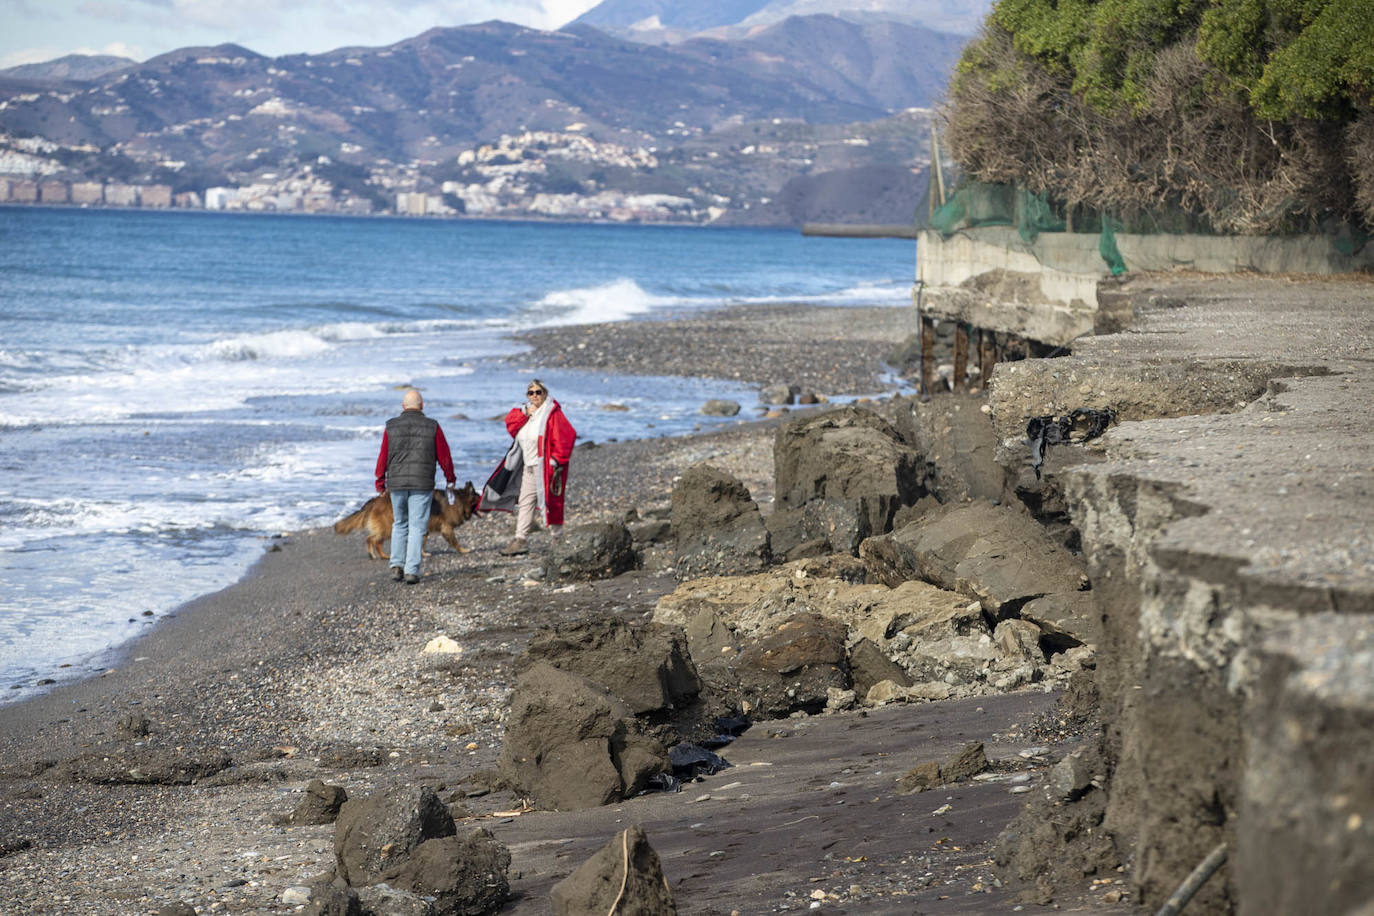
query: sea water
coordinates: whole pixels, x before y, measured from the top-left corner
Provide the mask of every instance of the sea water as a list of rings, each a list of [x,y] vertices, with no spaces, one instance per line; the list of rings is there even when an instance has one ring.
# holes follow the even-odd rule
[[[315,217],[0,207],[0,704],[31,695],[36,683],[85,675],[109,662],[111,652],[183,602],[236,582],[276,534],[333,522],[369,497],[383,423],[398,411],[401,386],[417,385],[452,447],[457,479],[480,485],[509,442],[498,416],[520,401],[532,373],[545,381],[585,441],[669,435],[736,421],[702,417],[698,408],[711,397],[757,402],[753,388],[723,381],[550,370],[524,363],[510,332],[541,326],[647,317],[730,304],[787,302],[900,306],[908,304],[915,252],[910,241],[813,238],[778,230]]]

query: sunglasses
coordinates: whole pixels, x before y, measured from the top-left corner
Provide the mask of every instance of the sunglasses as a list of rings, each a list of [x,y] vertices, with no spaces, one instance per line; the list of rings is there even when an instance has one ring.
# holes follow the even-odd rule
[[[546,392],[539,390],[529,390],[525,393],[530,397],[537,396],[544,396]]]

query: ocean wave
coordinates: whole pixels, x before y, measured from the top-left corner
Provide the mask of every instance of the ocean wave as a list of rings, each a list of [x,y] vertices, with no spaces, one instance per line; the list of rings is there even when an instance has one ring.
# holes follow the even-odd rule
[[[206,352],[211,358],[232,362],[279,358],[297,358],[314,355],[329,349],[329,344],[320,334],[307,330],[285,330],[255,334],[242,335],[217,340],[205,346]]]
[[[558,313],[545,319],[541,324],[577,324],[614,321],[645,313],[661,307],[682,304],[683,300],[671,297],[656,296],[648,292],[632,279],[623,277],[610,282],[596,286],[553,291],[547,294],[535,304],[536,308],[545,312],[554,311]]]

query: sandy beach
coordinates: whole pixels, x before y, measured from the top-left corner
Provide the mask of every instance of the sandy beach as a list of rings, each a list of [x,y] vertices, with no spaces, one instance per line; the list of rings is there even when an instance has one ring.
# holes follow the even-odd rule
[[[536,534],[528,557],[505,558],[496,552],[514,527],[508,515],[473,520],[458,530],[462,555],[433,538],[419,586],[396,586],[364,552],[362,538],[315,529],[265,541],[263,558],[241,583],[191,603],[132,644],[111,671],[0,710],[0,896],[5,913],[151,914],[179,902],[201,913],[290,913],[302,908],[297,893],[333,868],[332,826],[282,826],[311,779],[345,787],[351,798],[397,784],[432,786],[459,819],[483,824],[512,851],[510,913],[548,913],[547,889],[631,822],[645,826],[683,913],[950,913],[1007,912],[1018,906],[993,869],[991,842],[1020,806],[1006,784],[990,782],[907,796],[895,791],[896,775],[972,740],[982,740],[996,769],[1035,772],[1077,737],[1055,714],[1055,695],[1036,688],[1008,695],[760,723],[722,753],[734,766],[674,793],[655,793],[586,813],[521,812],[520,799],[492,784],[516,659],[537,629],[595,612],[642,620],[674,585],[669,556],[646,550],[643,568],[606,581],[568,585],[543,581],[536,572],[547,535]],[[530,335],[520,365],[640,371],[798,385],[826,395],[883,394],[888,384],[881,356],[909,333],[910,316],[901,309],[746,308],[688,318],[579,327]],[[745,419],[725,432],[578,446],[573,462],[568,509],[572,525],[667,507],[674,477],[705,461],[736,475],[766,509],[772,495],[774,420]],[[461,655],[429,656],[420,650],[440,634],[459,642]],[[1115,908],[1062,900],[1064,908],[1107,912]]]

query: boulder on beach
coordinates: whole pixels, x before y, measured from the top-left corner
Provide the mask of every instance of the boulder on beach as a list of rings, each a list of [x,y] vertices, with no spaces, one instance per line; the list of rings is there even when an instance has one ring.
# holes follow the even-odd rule
[[[729,417],[736,416],[740,412],[741,406],[738,402],[722,399],[712,399],[705,402],[699,411],[704,415]]]
[[[758,507],[751,498],[749,491],[738,479],[723,470],[703,464],[688,469],[674,486],[671,498],[671,528],[676,541],[676,574],[680,580],[706,575],[731,575],[752,573],[767,567],[772,559],[768,533]]]
[[[454,835],[456,828],[448,809],[432,789],[410,786],[396,786],[361,798],[351,799],[344,804],[337,819],[334,841],[336,872],[349,886],[360,886],[378,883],[386,871],[396,866],[424,841]]]
[[[995,622],[1015,617],[1033,622],[1044,633],[1042,642],[1052,653],[1099,640],[1100,623],[1082,560],[1058,543],[1025,511],[981,501],[966,504],[943,506],[895,532],[865,541],[859,550],[873,580],[894,586],[909,580],[921,580],[977,599]]]
[[[393,889],[413,894],[430,902],[434,916],[486,916],[500,911],[509,894],[510,851],[485,828],[473,826],[458,834],[430,840],[421,844],[401,862],[384,873],[384,882]]]
[[[854,553],[865,538],[887,532],[898,509],[924,496],[924,462],[887,420],[870,410],[851,405],[787,422],[776,432],[774,452],[777,512],[799,511],[800,515],[786,516],[796,533],[783,535],[778,524],[782,552],[814,539],[824,538],[833,551]]]
[[[741,695],[761,717],[783,717],[795,711],[818,713],[826,707],[830,689],[844,690],[850,687],[845,645],[848,631],[844,624],[812,613],[802,613],[796,615],[743,651],[739,657],[735,671]]]
[[[891,420],[896,431],[924,460],[924,487],[942,503],[957,503],[980,499],[998,503],[1014,500],[1014,476],[996,462],[998,439],[990,413],[985,412],[986,400],[980,396],[960,392],[923,401],[917,397],[894,398],[882,411]]]
[[[635,568],[637,561],[630,532],[623,523],[616,522],[581,525],[566,529],[554,543],[544,562],[545,577],[584,581],[611,578]]]
[[[760,390],[759,399],[759,404],[770,406],[782,406],[794,404],[796,393],[790,385],[781,384],[767,386]]]
[[[294,826],[319,825],[335,822],[348,796],[344,787],[327,785],[322,780],[314,779],[308,785],[300,801],[292,812],[283,820],[285,824]]]
[[[587,678],[603,686],[627,704],[635,715],[672,709],[690,703],[701,690],[701,682],[688,650],[687,638],[680,628],[659,624],[635,625],[614,616],[603,616],[560,625],[535,635],[525,656],[532,663],[542,662]]]
[[[570,875],[555,885],[550,892],[551,911],[556,916],[604,916],[608,913],[633,914],[637,916],[676,916],[676,905],[658,857],[640,826],[631,826],[614,838]]]
[[[542,662],[534,664],[519,677],[512,696],[510,713],[499,763],[503,780],[544,809],[579,810],[616,802],[646,789],[655,775],[672,772],[667,752],[660,742],[647,733],[626,703],[592,680]]]

